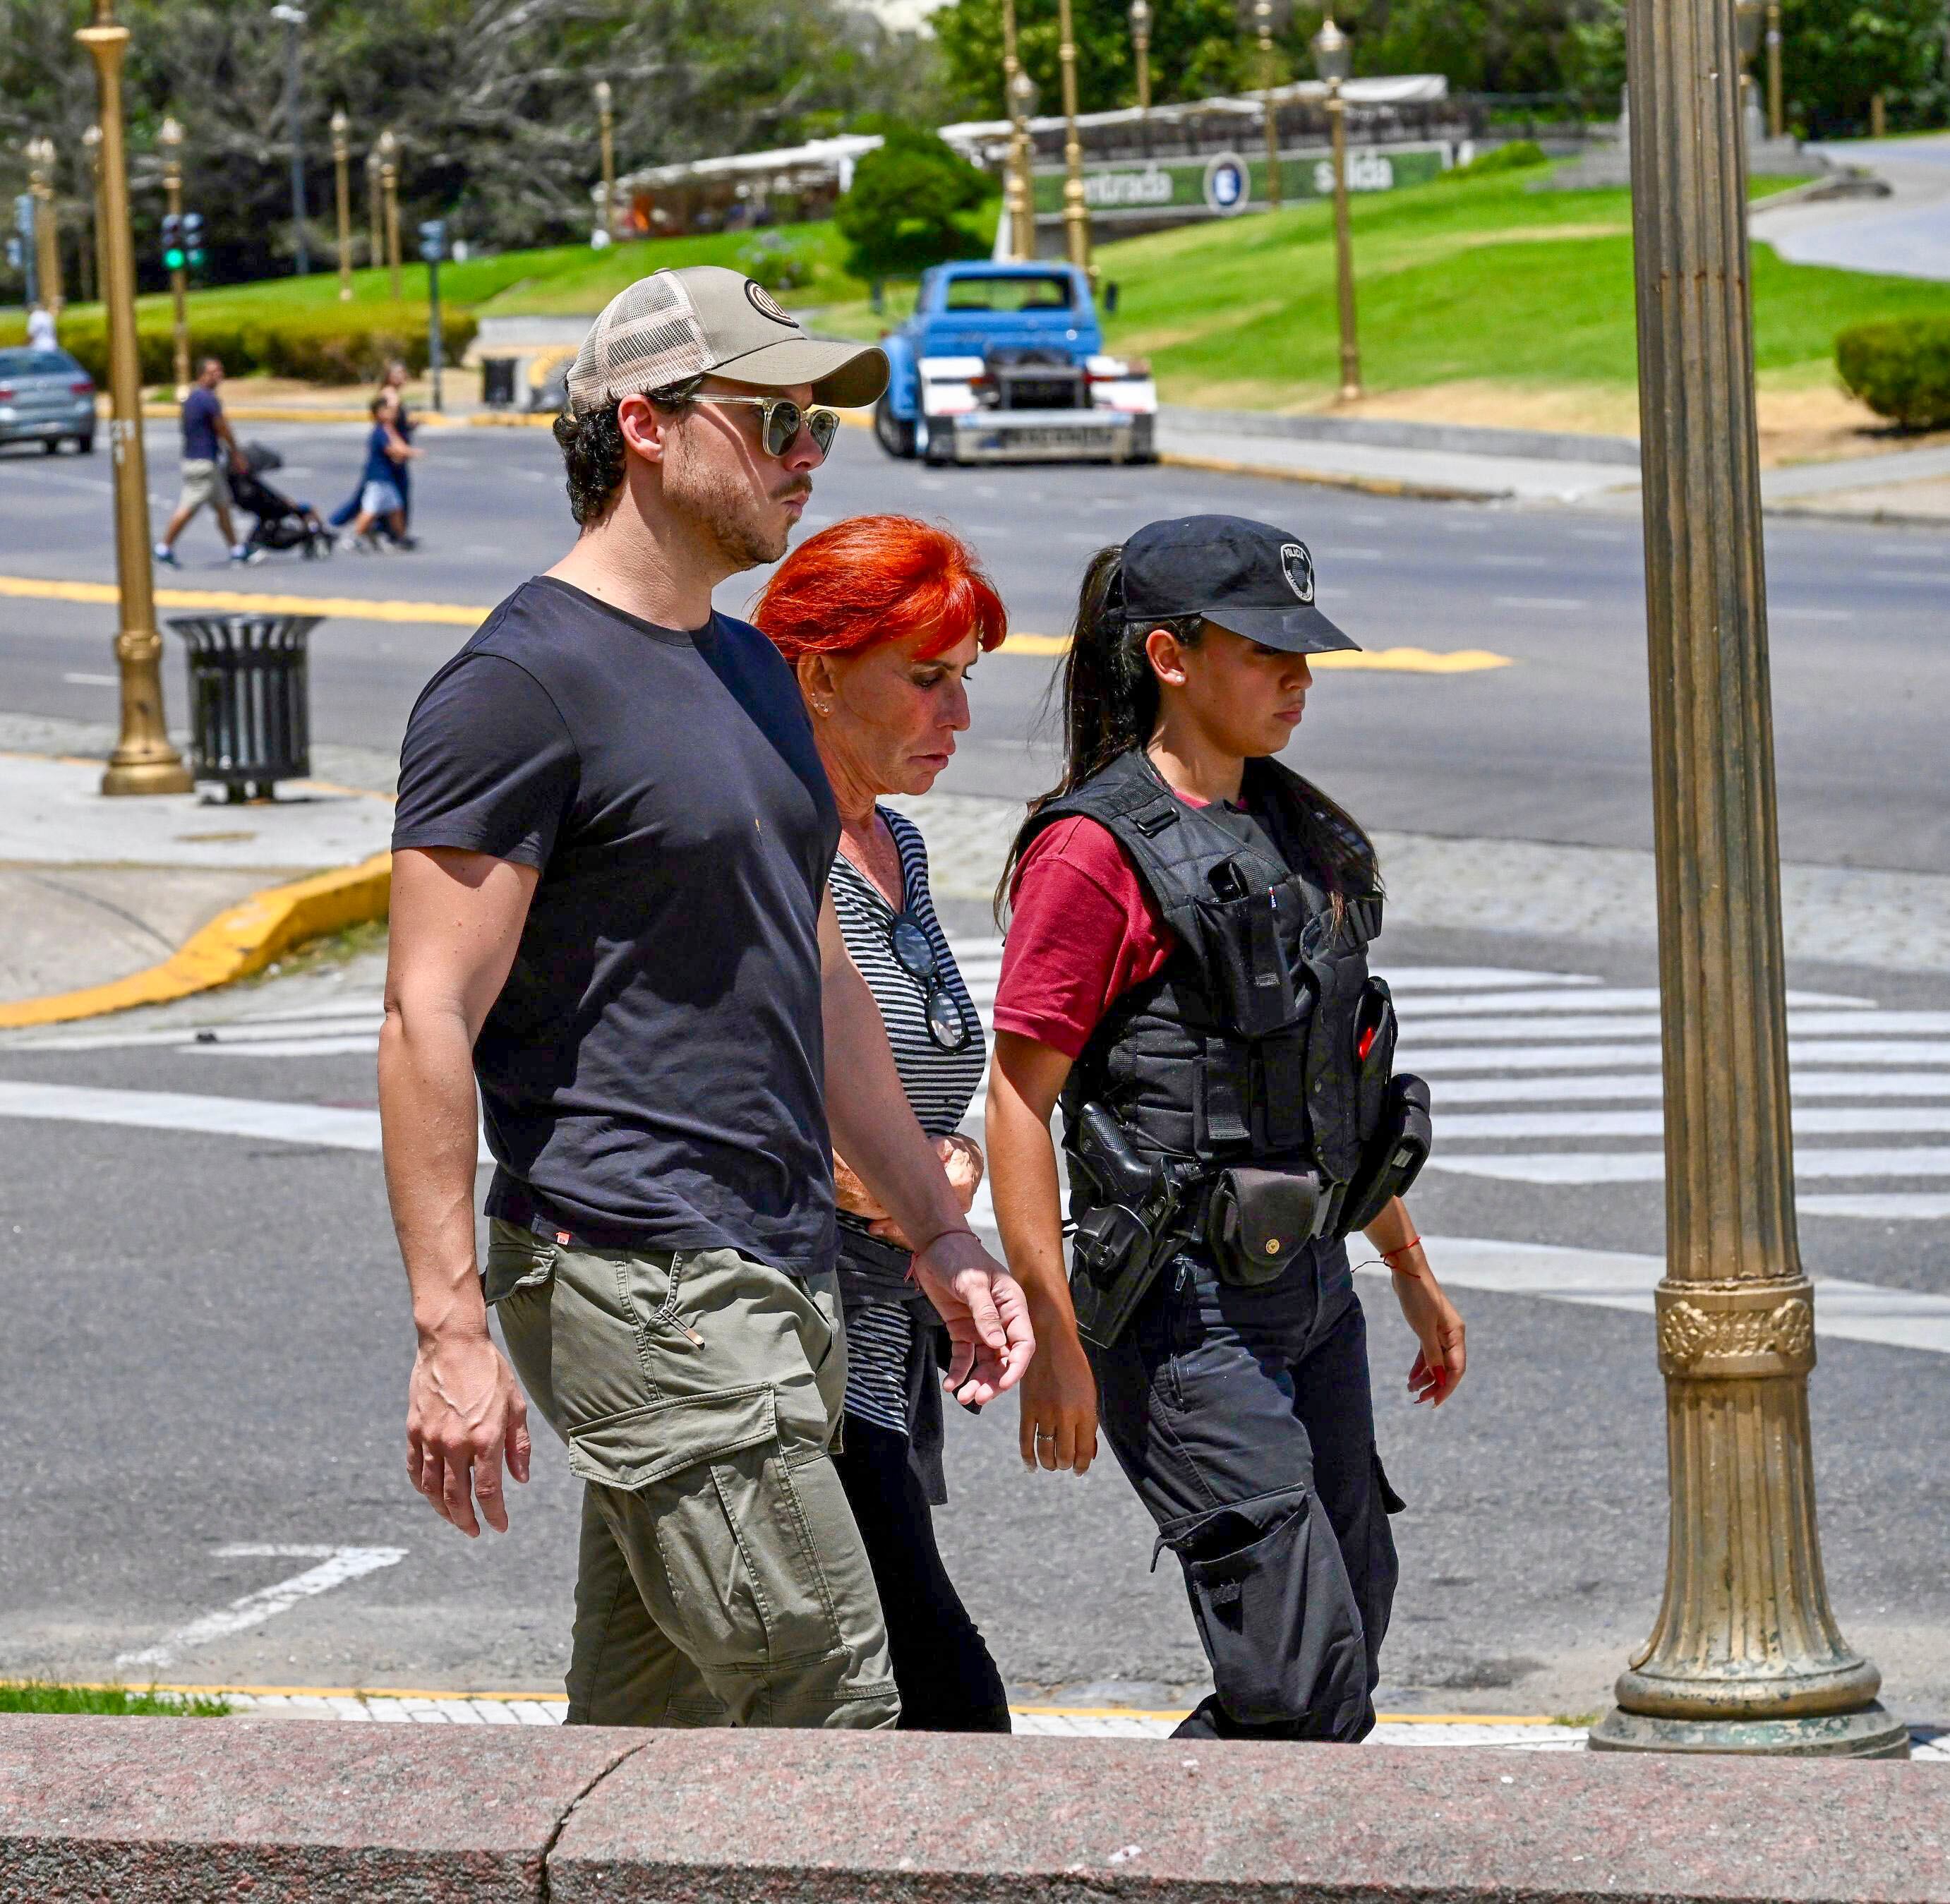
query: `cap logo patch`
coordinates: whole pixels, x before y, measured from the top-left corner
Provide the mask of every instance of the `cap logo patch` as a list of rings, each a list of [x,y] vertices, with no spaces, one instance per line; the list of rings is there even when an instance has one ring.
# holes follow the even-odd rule
[[[1282,569],[1288,583],[1297,598],[1304,605],[1313,606],[1315,597],[1315,578],[1310,555],[1304,544],[1291,541],[1282,545],[1280,553]]]
[[[796,320],[782,308],[768,291],[755,281],[747,279],[744,286],[745,296],[754,309],[768,319],[796,329],[799,328]]]

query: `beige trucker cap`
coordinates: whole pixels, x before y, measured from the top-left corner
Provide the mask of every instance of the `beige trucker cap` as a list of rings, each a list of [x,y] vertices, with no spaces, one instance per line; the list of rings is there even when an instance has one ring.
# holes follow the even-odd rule
[[[578,352],[566,380],[571,407],[577,413],[593,410],[624,396],[659,390],[710,372],[766,388],[810,384],[815,400],[848,408],[872,404],[886,388],[888,361],[879,346],[811,337],[762,286],[737,271],[718,266],[694,266],[659,270],[628,286],[605,307]]]

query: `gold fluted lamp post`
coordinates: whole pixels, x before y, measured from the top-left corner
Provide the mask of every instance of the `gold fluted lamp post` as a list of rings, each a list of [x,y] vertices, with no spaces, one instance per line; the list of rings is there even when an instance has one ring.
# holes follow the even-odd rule
[[[24,148],[30,167],[30,188],[35,204],[35,239],[40,301],[58,323],[64,310],[54,184],[58,154],[52,139],[42,135],[29,141]]]
[[[1263,117],[1266,152],[1267,198],[1269,209],[1277,212],[1282,204],[1282,182],[1274,83],[1274,47],[1272,30],[1272,10],[1271,0],[1255,0],[1252,14],[1256,22],[1263,101]]]
[[[381,157],[376,146],[367,151],[365,164],[367,185],[369,231],[368,267],[376,270],[383,266],[385,257],[382,190],[381,182]]]
[[[1665,1387],[1671,1513],[1665,1598],[1651,1637],[1617,1682],[1618,1704],[1590,1734],[1596,1749],[1907,1756],[1906,1732],[1876,1702],[1879,1673],[1845,1644],[1828,1603],[1815,1516],[1806,1381],[1814,1359],[1811,1289],[1799,1263],[1793,1182],[1788,1058],[1739,77],[1732,0],[1662,0],[1628,9],[1628,49],[1665,1092],[1667,1272],[1656,1292],[1656,1346]]]
[[[1357,400],[1363,395],[1357,333],[1347,181],[1344,84],[1351,70],[1351,45],[1347,34],[1335,24],[1330,13],[1310,43],[1317,73],[1328,86],[1327,110],[1331,126],[1340,363],[1340,401]]]
[[[615,207],[615,172],[613,133],[613,89],[606,79],[598,79],[593,90],[598,114],[600,164],[603,182],[602,228],[606,241],[613,241],[617,235]]]
[[[349,170],[349,120],[342,108],[335,108],[329,123],[335,172],[338,299],[347,302],[353,298]]]
[[[1147,0],[1131,0],[1129,13],[1135,58],[1137,103],[1139,112],[1141,145],[1147,157],[1151,153],[1150,125],[1151,95],[1150,62],[1150,35],[1153,11]]]
[[[1073,27],[1072,0],[1059,0],[1059,52],[1064,110],[1066,120],[1064,207],[1067,256],[1071,265],[1089,271],[1091,266],[1089,221],[1083,180],[1082,150],[1077,121],[1076,50]]]
[[[1014,261],[1026,262],[1034,256],[1034,204],[1026,99],[1034,89],[1020,62],[1014,0],[1002,0],[1004,99],[1011,128],[1005,170],[1004,217],[1008,220],[1009,253]]]
[[[107,276],[104,261],[105,222],[103,210],[101,148],[102,135],[98,124],[90,123],[81,137],[87,160],[91,190],[92,214],[91,223],[95,263],[95,297],[104,297]]]
[[[378,145],[380,158],[379,177],[384,213],[385,260],[390,273],[391,297],[396,304],[403,298],[397,198],[398,168],[397,164],[398,141],[390,127],[382,132]]]
[[[76,36],[95,61],[98,89],[104,238],[102,249],[109,357],[120,628],[115,642],[120,687],[120,737],[101,782],[105,795],[182,793],[192,790],[192,776],[168,739],[163,710],[160,637],[155,625],[135,299],[135,271],[129,220],[120,73],[129,36],[114,19],[112,0],[94,0],[94,21]]]
[[[1780,0],[1766,0],[1766,20],[1767,76],[1769,137],[1777,140],[1784,137],[1782,66],[1782,36]]]
[[[187,260],[170,269],[173,317],[173,370],[177,400],[181,401],[187,394],[190,379],[190,352],[186,304]],[[179,155],[185,132],[173,116],[166,117],[157,135],[164,162],[164,179],[167,213],[173,218],[180,218],[182,208],[182,176]]]

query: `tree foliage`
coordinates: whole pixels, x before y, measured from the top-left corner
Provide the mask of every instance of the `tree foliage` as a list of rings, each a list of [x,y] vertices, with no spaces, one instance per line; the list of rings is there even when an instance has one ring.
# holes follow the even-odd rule
[[[301,109],[313,268],[331,268],[335,223],[328,119],[341,105],[351,120],[354,248],[364,261],[366,154],[383,126],[398,136],[402,223],[441,213],[459,235],[493,247],[573,240],[589,232],[600,150],[593,83],[606,77],[614,90],[616,154],[622,170],[780,143],[835,131],[874,110],[930,111],[932,49],[836,0],[307,0]],[[184,123],[186,200],[208,219],[213,277],[223,281],[279,270],[291,257],[284,34],[266,19],[266,0],[120,0],[117,15],[132,30],[125,84],[134,213],[145,283],[158,284],[153,235],[162,209],[156,130],[169,113]],[[23,189],[23,141],[44,131],[60,149],[62,217],[73,260],[86,227],[89,188],[80,135],[95,116],[93,65],[72,36],[91,13],[84,0],[0,0],[0,192]]]
[[[995,181],[957,154],[934,133],[907,125],[883,126],[885,143],[858,160],[850,187],[835,207],[835,223],[851,246],[846,267],[855,275],[871,279],[914,273],[948,259],[981,254],[989,248],[970,226],[967,215],[997,193]]]

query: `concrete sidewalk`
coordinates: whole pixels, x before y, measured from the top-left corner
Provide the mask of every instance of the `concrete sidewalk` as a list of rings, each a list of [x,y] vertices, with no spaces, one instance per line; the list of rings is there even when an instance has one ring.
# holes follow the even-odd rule
[[[226,958],[233,964],[294,925],[286,903],[258,904],[259,896],[368,862],[387,849],[393,815],[390,801],[377,793],[319,781],[286,782],[276,802],[230,805],[213,794],[109,799],[99,794],[100,761],[25,752],[0,753],[0,908],[10,927],[0,938],[0,1014],[16,1016],[26,1002],[99,987],[164,965],[227,920],[209,971],[223,977]],[[148,1002],[199,988],[185,983],[178,990],[152,988]]]

